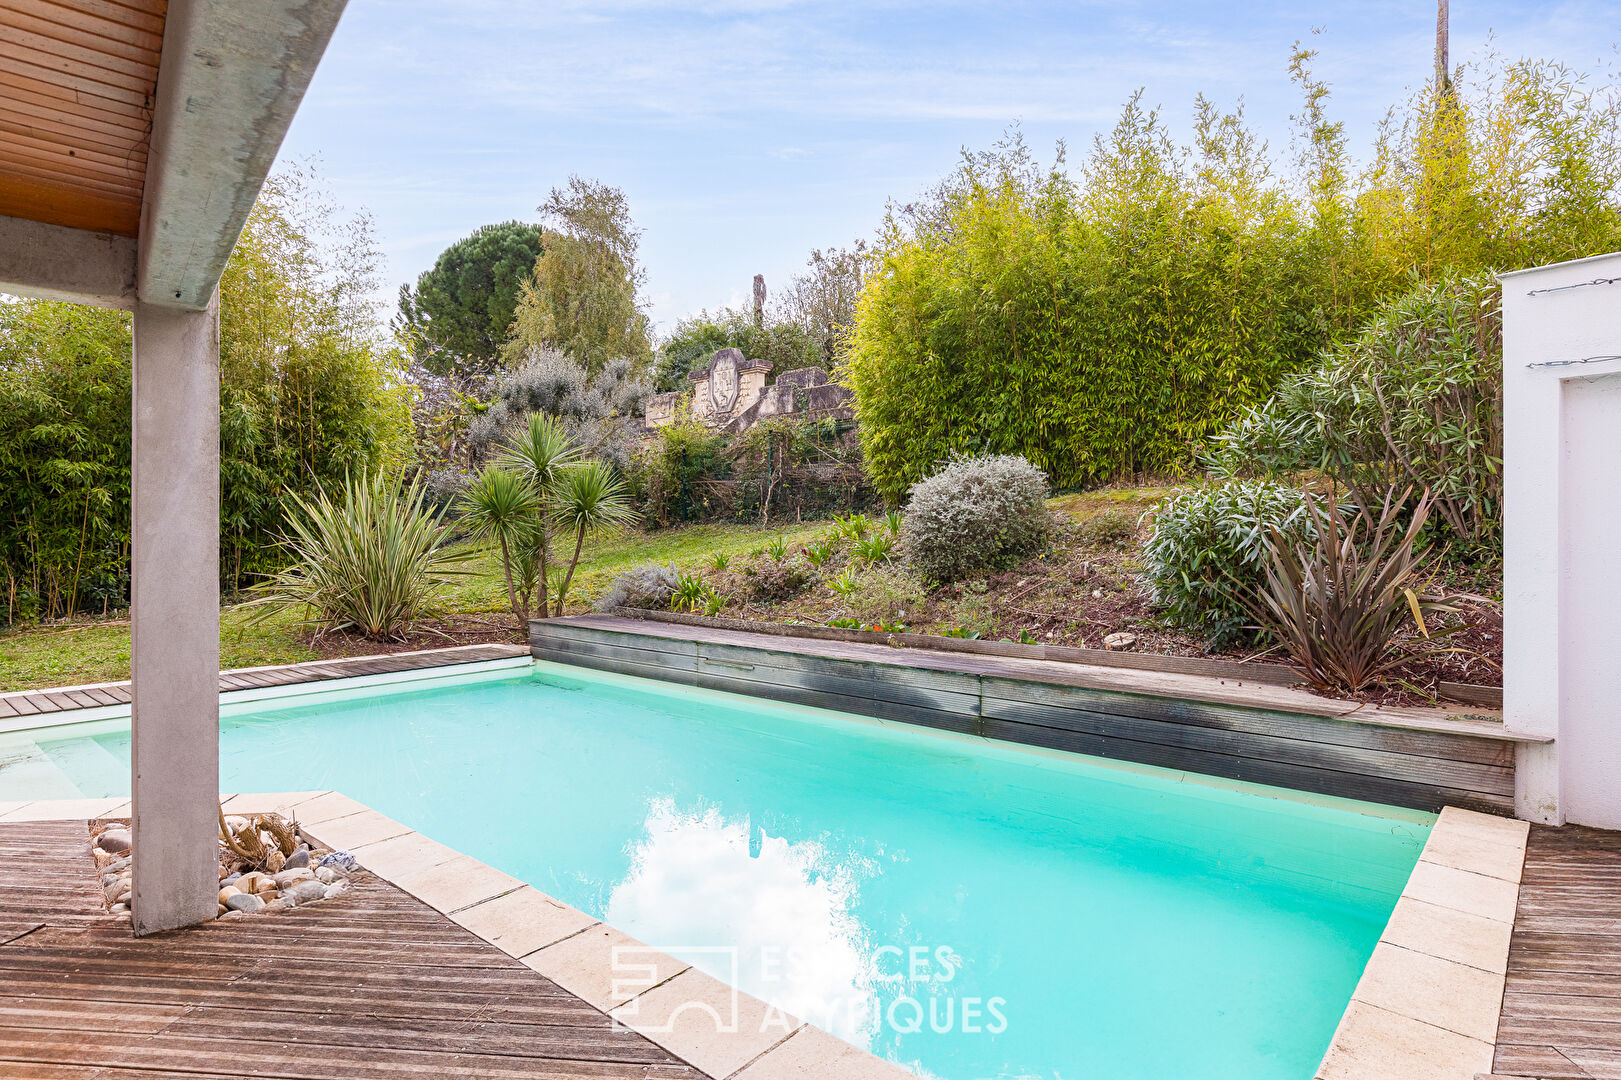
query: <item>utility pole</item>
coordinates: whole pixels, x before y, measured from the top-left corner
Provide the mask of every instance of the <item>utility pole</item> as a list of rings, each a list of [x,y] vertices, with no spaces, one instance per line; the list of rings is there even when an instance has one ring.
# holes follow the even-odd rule
[[[1438,0],[1437,13],[1435,56],[1435,83],[1438,95],[1450,93],[1449,27],[1449,0]]]

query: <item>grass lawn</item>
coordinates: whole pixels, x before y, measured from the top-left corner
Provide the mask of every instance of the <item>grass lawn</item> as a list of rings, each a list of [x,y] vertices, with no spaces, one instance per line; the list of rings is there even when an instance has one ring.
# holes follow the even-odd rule
[[[571,590],[570,611],[582,611],[619,571],[649,562],[674,564],[685,569],[702,563],[715,552],[743,556],[781,535],[792,545],[803,544],[827,529],[826,521],[766,528],[732,524],[701,526],[587,539]],[[47,687],[123,680],[129,678],[130,630],[127,619],[34,626],[0,634],[0,692]],[[248,612],[228,606],[222,613],[221,668],[236,668],[313,660],[323,655],[310,647],[295,619],[285,615],[248,627]],[[473,573],[449,589],[444,607],[450,615],[485,616],[484,622],[496,624],[509,619],[498,557],[490,555],[472,564]]]

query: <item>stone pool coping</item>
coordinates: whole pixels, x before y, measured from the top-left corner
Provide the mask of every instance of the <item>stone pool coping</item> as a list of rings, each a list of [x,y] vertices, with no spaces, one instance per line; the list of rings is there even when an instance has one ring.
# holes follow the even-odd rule
[[[408,828],[338,791],[222,795],[226,814],[279,813],[297,820],[303,833],[325,846],[350,850],[365,869],[412,896],[715,1080],[916,1080],[914,1075],[659,951],[513,877]],[[129,816],[130,800],[113,797],[0,803],[0,822],[90,819]],[[615,977],[616,949],[630,952]],[[715,1023],[720,1015],[736,1018],[729,1026]]]
[[[716,1080],[902,1080],[911,1074],[725,984],[492,867],[411,829],[336,791],[230,795],[222,801],[227,813],[277,812],[296,818],[304,832],[326,846],[351,850],[363,866]],[[1468,1080],[1491,1072],[1529,825],[1520,821],[1449,807],[1442,811],[1372,955],[1315,1076],[1319,1080]],[[129,800],[114,798],[0,803],[0,821],[92,819],[128,815]],[[621,972],[642,968],[644,975],[629,986],[614,976],[615,949],[632,949],[633,962],[620,964]],[[719,1030],[703,1009],[740,1018],[733,1030]]]
[[[1447,807],[1442,812],[1354,992],[1316,1075],[1317,1080],[1468,1080],[1491,1073],[1529,827],[1527,822]]]

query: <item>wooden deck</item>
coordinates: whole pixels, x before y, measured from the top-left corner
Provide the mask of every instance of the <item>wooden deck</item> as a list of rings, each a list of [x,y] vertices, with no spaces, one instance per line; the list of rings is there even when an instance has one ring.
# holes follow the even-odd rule
[[[395,887],[363,871],[341,897],[274,915],[226,920],[142,939],[132,937],[127,920],[103,913],[84,821],[0,825],[0,1076],[156,1080],[168,1077],[382,1078],[413,1077],[634,1078],[638,1080],[705,1080],[705,1075],[586,1003]]]
[[[1540,1080],[1621,1080],[1621,833],[1567,826],[1559,829],[1533,827],[1528,844],[1510,953],[1493,1073],[1503,1077],[1534,1077]]]
[[[490,644],[257,668],[221,672],[219,683],[221,692],[289,685],[326,680],[393,673],[528,655],[528,648],[518,645]],[[58,688],[0,694],[0,720],[79,709],[131,704],[129,681],[89,686]]]

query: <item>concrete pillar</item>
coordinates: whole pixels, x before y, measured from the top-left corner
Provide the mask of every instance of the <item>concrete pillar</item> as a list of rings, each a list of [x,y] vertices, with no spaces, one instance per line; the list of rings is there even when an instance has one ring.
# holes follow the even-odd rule
[[[218,707],[219,624],[218,553],[220,484],[219,473],[218,295],[205,311],[137,304],[134,309],[132,467],[132,767],[135,861],[132,905],[135,933],[145,934],[213,919],[217,908]]]

